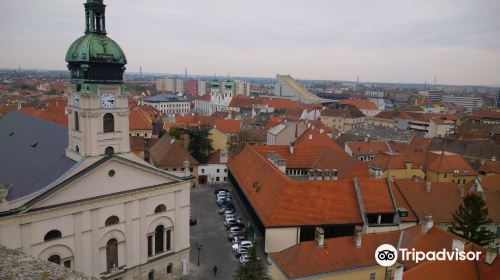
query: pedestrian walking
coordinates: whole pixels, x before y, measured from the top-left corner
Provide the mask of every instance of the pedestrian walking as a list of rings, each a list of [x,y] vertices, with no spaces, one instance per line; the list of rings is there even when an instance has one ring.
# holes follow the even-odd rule
[[[216,265],[214,265],[213,270],[214,276],[216,276],[217,272],[218,269]]]

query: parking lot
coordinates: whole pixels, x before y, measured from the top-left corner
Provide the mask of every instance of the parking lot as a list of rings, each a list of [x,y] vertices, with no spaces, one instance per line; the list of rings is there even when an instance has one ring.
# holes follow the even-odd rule
[[[232,279],[234,273],[238,267],[239,263],[232,251],[231,247],[232,243],[227,240],[227,232],[223,221],[223,217],[218,214],[219,208],[216,203],[216,200],[213,189],[218,188],[223,188],[228,186],[220,185],[216,187],[212,187],[208,185],[202,185],[195,188],[191,189],[191,215],[197,219],[197,224],[190,227],[191,232],[190,237],[191,250],[190,253],[190,272],[189,279]],[[215,264],[218,269],[216,278],[213,274],[212,268]],[[200,264],[198,267],[198,253],[197,244],[202,246],[199,255]]]

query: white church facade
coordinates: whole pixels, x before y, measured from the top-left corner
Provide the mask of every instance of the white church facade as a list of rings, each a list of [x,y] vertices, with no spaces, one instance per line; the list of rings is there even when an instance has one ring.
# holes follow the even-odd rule
[[[134,155],[129,148],[128,97],[123,81],[126,60],[120,46],[106,36],[104,14],[105,6],[101,0],[88,0],[85,4],[86,26],[85,35],[75,41],[69,49],[66,58],[71,74],[71,84],[67,89],[68,104],[66,109],[68,116],[68,128],[15,111],[10,112],[0,120],[0,244],[11,249],[18,249],[30,255],[62,265],[96,278],[113,279],[177,279],[189,273],[189,227],[191,175],[180,172],[168,172],[158,169]]]

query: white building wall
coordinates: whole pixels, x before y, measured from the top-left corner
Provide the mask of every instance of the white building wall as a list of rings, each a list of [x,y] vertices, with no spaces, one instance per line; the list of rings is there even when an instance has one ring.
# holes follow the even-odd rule
[[[209,184],[214,183],[214,184],[227,182],[228,178],[228,172],[227,165],[225,164],[208,164],[206,165],[202,165],[198,166],[198,175],[206,175],[208,180],[207,181]],[[217,176],[219,179],[219,181],[217,181]]]

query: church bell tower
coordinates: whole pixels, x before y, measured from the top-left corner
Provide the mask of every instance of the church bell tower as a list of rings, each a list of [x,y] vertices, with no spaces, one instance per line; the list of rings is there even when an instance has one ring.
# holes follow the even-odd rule
[[[119,45],[114,41],[106,36],[105,6],[102,0],[88,0],[85,4],[85,34],[74,42],[68,49],[65,60],[71,73],[71,80],[66,90],[68,99],[67,109],[68,117],[68,134],[69,140],[66,152],[67,156],[76,160],[82,157],[109,155],[116,153],[130,153],[128,114],[129,116],[128,98],[125,86],[122,81],[127,61],[125,55]]]

